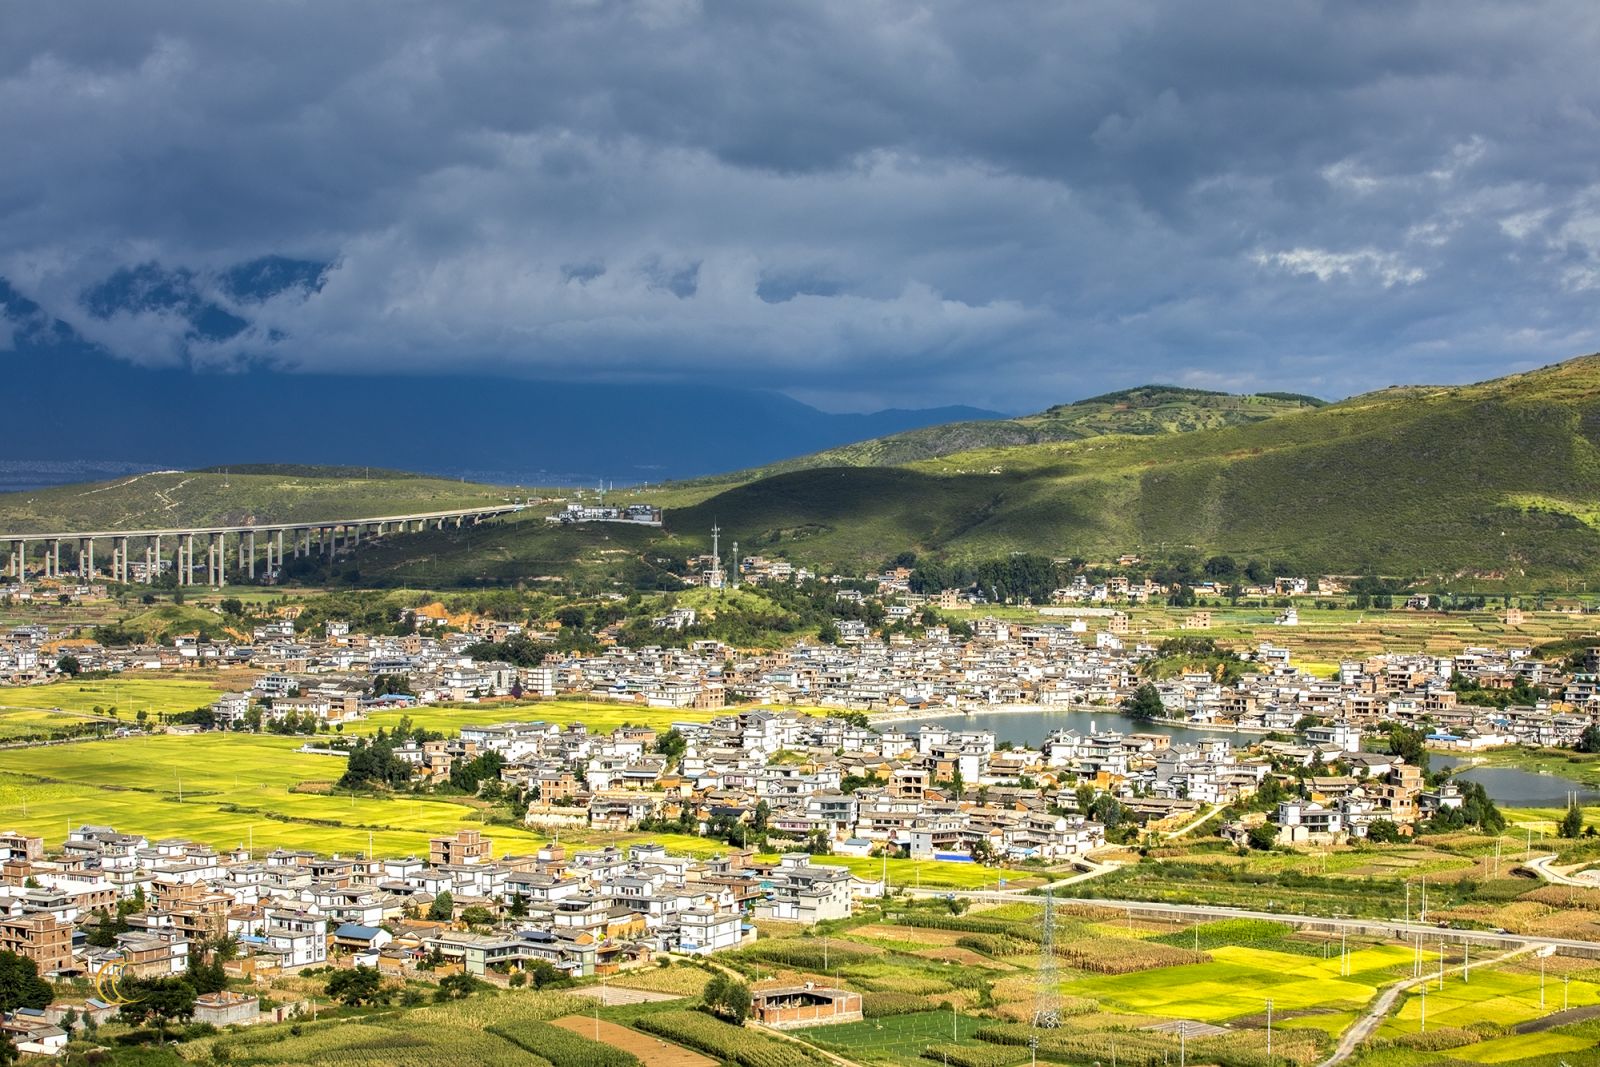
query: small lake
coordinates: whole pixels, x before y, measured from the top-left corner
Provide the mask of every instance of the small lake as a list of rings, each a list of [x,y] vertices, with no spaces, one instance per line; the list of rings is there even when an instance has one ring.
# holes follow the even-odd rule
[[[1221,736],[1230,738],[1236,747],[1247,747],[1261,735],[1221,731],[1213,731],[1140,721],[1115,709],[1074,710],[1054,709],[1042,711],[1008,712],[978,712],[899,722],[894,727],[912,734],[925,722],[954,730],[979,730],[993,733],[997,739],[1036,748],[1055,730],[1070,729],[1086,735],[1094,730],[1167,735],[1177,744]],[[1509,768],[1472,767],[1457,774],[1461,780],[1479,782],[1495,802],[1512,807],[1559,807],[1565,805],[1569,791],[1577,790],[1582,804],[1600,804],[1600,790],[1589,788],[1569,778]],[[1462,766],[1465,761],[1460,757],[1431,752],[1430,767],[1435,770]]]
[[[1600,792],[1566,777],[1542,774],[1513,768],[1473,766],[1456,774],[1458,780],[1478,782],[1497,803],[1513,807],[1563,807],[1567,802],[1569,793],[1574,790],[1578,792],[1580,803],[1589,804],[1600,803]],[[1461,757],[1432,753],[1429,766],[1435,770],[1463,766],[1466,761]]]

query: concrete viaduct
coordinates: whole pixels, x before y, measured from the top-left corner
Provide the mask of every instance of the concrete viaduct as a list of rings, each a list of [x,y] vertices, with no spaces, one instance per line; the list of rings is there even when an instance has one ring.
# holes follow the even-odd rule
[[[297,558],[319,554],[331,558],[334,553],[359,544],[363,534],[380,536],[390,532],[418,532],[431,525],[442,530],[448,523],[458,527],[521,511],[525,505],[516,504],[469,509],[356,519],[252,525],[0,535],[0,544],[10,544],[6,573],[22,582],[34,546],[43,546],[42,578],[62,577],[62,545],[76,548],[75,572],[83,580],[96,573],[95,554],[96,542],[110,542],[111,550],[108,578],[117,582],[154,581],[166,563],[166,545],[172,545],[172,564],[180,586],[202,584],[219,587],[225,584],[230,538],[236,539],[239,571],[254,580],[259,560],[268,575],[281,568],[288,553]],[[142,543],[142,566],[134,561],[133,546]]]

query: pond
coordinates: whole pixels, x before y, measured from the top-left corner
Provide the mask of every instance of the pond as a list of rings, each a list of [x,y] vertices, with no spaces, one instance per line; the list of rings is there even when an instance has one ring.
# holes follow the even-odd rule
[[[1513,768],[1471,766],[1455,775],[1459,780],[1476,782],[1484,787],[1490,798],[1500,804],[1513,807],[1561,807],[1566,805],[1569,793],[1576,790],[1581,804],[1600,804],[1600,792],[1575,780],[1557,775],[1537,773]],[[1466,761],[1458,757],[1433,753],[1430,759],[1430,767],[1436,770],[1463,766]]]

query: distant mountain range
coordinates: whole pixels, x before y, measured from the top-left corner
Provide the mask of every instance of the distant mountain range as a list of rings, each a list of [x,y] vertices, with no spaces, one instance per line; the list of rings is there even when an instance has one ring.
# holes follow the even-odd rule
[[[774,392],[697,384],[580,384],[467,375],[406,376],[290,374],[261,369],[232,373],[196,372],[184,366],[153,370],[110,357],[0,279],[0,337],[12,337],[12,351],[0,350],[6,384],[6,418],[0,421],[1,484],[21,489],[59,482],[76,467],[88,474],[261,462],[383,466],[503,484],[540,485],[592,484],[601,478],[625,484],[743,469],[852,442],[942,423],[1003,418],[999,413],[966,406],[853,414],[829,414]],[[146,270],[120,273],[83,296],[91,314],[127,307],[183,314],[197,338],[226,338],[243,326],[238,317],[198,295],[187,272]],[[315,264],[271,260],[231,271],[226,283],[259,295],[315,283]]]
[[[1153,436],[1249,424],[1306,408],[1323,406],[1326,402],[1313,396],[1281,393],[1242,395],[1164,385],[1145,385],[1056,406],[1037,414],[1008,419],[990,418],[980,421],[954,421],[845,445],[749,470],[703,479],[704,484],[742,484],[755,478],[824,467],[892,466],[980,449],[1077,440],[1111,434]]]
[[[669,528],[694,537],[714,520],[749,548],[842,565],[879,562],[907,549],[951,557],[993,557],[1017,550],[1101,558],[1132,550],[1150,556],[1229,554],[1288,564],[1300,571],[1494,579],[1592,573],[1600,559],[1600,356],[1590,356],[1466,387],[1396,387],[1325,406],[1310,404],[1262,421],[1173,433],[987,447],[892,465],[803,469],[754,478],[668,515]]]

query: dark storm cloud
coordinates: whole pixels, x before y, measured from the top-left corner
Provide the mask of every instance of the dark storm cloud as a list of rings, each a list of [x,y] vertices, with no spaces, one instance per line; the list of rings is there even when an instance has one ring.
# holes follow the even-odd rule
[[[0,46],[0,238],[0,277],[87,336],[131,360],[225,365],[256,358],[294,369],[509,369],[536,375],[738,379],[837,407],[960,401],[1020,409],[1148,378],[1234,388],[1298,388],[1334,396],[1399,380],[1463,380],[1596,349],[1593,307],[1600,290],[1600,84],[1591,71],[1600,18],[1590,3],[967,4],[678,2],[526,4],[286,3],[35,5],[12,9]],[[297,263],[287,282],[242,293],[238,280],[259,263]],[[141,279],[143,298],[105,307],[119,279]]]

